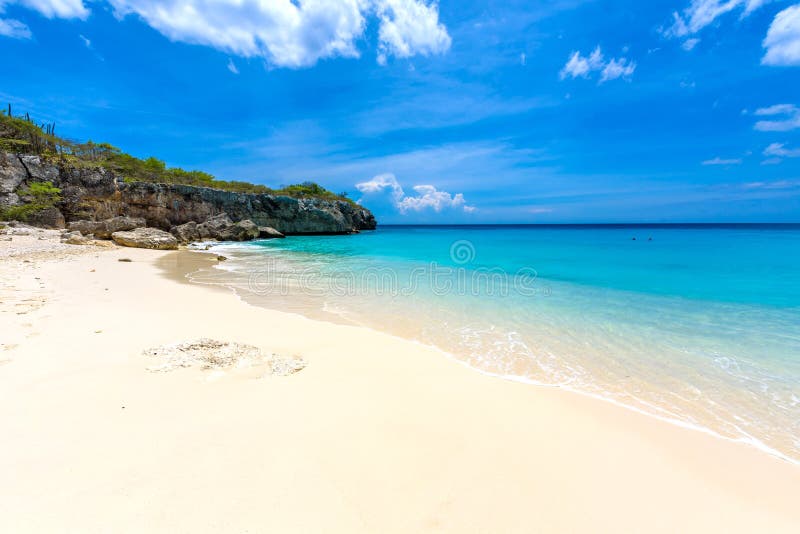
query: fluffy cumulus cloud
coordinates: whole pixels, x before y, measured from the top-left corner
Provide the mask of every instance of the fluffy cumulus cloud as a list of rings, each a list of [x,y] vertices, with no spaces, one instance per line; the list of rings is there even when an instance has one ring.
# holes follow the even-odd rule
[[[407,195],[393,174],[388,173],[376,176],[369,181],[356,184],[356,188],[365,196],[388,195],[392,205],[402,214],[406,214],[410,212],[419,212],[431,210],[438,213],[453,210],[469,213],[474,212],[476,208],[467,204],[463,195],[459,193],[454,195],[447,192],[439,190],[434,185],[417,185],[413,187],[415,195]]]
[[[423,0],[123,0],[109,0],[118,16],[135,15],[172,40],[209,46],[244,57],[262,57],[275,67],[307,67],[322,59],[336,56],[359,57],[358,41],[363,38],[368,17],[377,16],[379,23],[379,60],[385,62],[388,56],[405,57],[443,53],[450,48],[450,38],[445,27],[439,22],[437,5]]]
[[[438,8],[437,4],[427,4],[418,0],[381,0],[376,3],[377,14],[380,21],[379,32],[379,51],[378,62],[384,64],[388,55],[404,58],[419,54],[425,56],[445,52],[450,48],[451,39],[445,27],[439,21]]]
[[[757,121],[755,125],[755,129],[761,131],[776,131],[781,132],[788,131],[800,128],[800,108],[791,104],[779,104],[756,110],[755,115],[761,117],[768,117],[768,118]]]
[[[800,3],[778,13],[771,24],[763,44],[766,52],[762,60],[762,64],[776,66],[800,66]]]
[[[110,0],[117,16],[136,15],[171,40],[209,46],[244,57],[262,56],[276,66],[299,67],[311,65],[322,58],[334,56],[354,57],[358,55],[355,40],[363,34],[365,23],[359,0],[314,0],[297,3],[285,0]]]
[[[600,74],[599,79],[600,83],[620,78],[630,78],[636,69],[636,63],[626,58],[613,58],[607,61],[605,59],[600,46],[597,46],[591,54],[584,56],[578,51],[572,53],[563,69],[560,73],[560,78],[563,80],[569,77],[574,78],[589,78],[596,73]]]
[[[90,13],[81,0],[0,0],[0,15],[4,14],[6,6],[13,5],[19,5],[38,12],[47,18],[71,18],[86,19]],[[0,36],[23,39],[27,39],[33,37],[27,25],[20,21],[14,19],[0,18]]]
[[[742,19],[773,0],[691,0],[688,6],[680,12],[673,12],[671,23],[666,27],[661,29],[661,33],[666,37],[684,40],[683,48],[688,51],[692,50],[700,40],[693,36],[714,22],[721,16],[733,11],[740,11]]]
[[[450,48],[451,40],[446,28],[439,20],[438,6],[434,0],[108,0],[118,18],[136,16],[171,40],[213,47],[231,54],[246,57],[263,57],[273,66],[295,68],[311,66],[321,59],[333,57],[359,57],[358,42],[364,38],[368,19],[378,19],[378,61],[384,65],[390,57],[406,58],[417,55],[426,56],[445,53]],[[90,12],[82,0],[0,0],[0,15],[5,5],[18,4],[37,11],[48,18],[87,18]],[[0,19],[0,35],[15,37],[31,37],[27,26],[19,21]]]

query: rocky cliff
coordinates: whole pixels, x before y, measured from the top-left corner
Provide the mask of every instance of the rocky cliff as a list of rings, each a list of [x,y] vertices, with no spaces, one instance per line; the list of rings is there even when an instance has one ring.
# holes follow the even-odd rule
[[[81,220],[103,220],[118,216],[140,217],[146,220],[147,225],[165,230],[192,221],[200,223],[216,215],[225,213],[234,221],[249,219],[259,226],[272,227],[286,234],[342,234],[376,227],[376,220],[370,211],[346,201],[229,192],[215,189],[182,185],[135,182],[126,183],[118,176],[101,167],[90,168],[74,167],[48,162],[37,156],[0,153],[0,209],[18,205],[24,200],[20,198],[21,189],[33,182],[50,182],[61,190],[62,199],[54,209],[38,215],[38,223],[47,226],[63,227],[65,222]]]

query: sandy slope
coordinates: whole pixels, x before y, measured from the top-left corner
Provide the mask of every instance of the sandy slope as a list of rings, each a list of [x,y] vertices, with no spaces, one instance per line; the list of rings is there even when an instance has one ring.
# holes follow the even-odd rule
[[[607,404],[557,390],[523,385],[482,376],[436,351],[372,331],[311,321],[300,317],[251,307],[227,292],[174,282],[156,266],[157,260],[178,272],[189,262],[210,260],[194,254],[125,249],[58,253],[57,259],[9,257],[8,250],[36,238],[0,243],[0,532],[266,532],[319,531],[372,532],[697,531],[797,532],[800,528],[800,469],[748,447],[679,428]],[[263,376],[263,370],[147,372],[153,362],[141,354],[147,348],[201,337],[249,343],[284,356],[302,355],[309,367],[291,377]]]

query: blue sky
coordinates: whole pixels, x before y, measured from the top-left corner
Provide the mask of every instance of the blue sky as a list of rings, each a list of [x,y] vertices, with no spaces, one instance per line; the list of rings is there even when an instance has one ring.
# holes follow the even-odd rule
[[[224,179],[239,179],[276,186],[310,179],[361,200],[385,223],[800,221],[800,2],[773,0],[554,0],[550,1],[392,0],[0,0],[0,100],[43,120],[56,120],[58,133],[74,138],[108,141],[136,155],[161,157],[170,165],[206,170]]]

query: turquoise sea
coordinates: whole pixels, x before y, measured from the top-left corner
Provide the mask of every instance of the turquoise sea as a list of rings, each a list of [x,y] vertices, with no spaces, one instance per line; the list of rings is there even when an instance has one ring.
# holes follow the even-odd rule
[[[800,225],[695,225],[505,226],[389,226],[351,236],[314,236],[214,246],[230,259],[216,268],[191,274],[193,281],[230,286],[249,302],[324,319],[367,326],[438,347],[481,372],[538,385],[558,386],[592,395],[680,424],[746,442],[796,463],[800,460]]]

